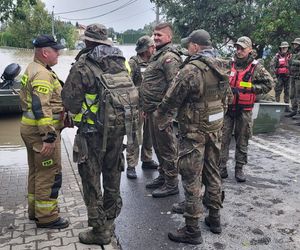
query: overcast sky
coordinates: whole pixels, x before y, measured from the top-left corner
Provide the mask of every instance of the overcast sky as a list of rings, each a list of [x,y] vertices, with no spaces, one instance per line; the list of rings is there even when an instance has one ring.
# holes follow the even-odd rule
[[[69,21],[69,19],[77,19],[75,20],[70,20],[74,25],[76,21],[81,24],[101,23],[108,27],[113,27],[115,31],[120,32],[130,29],[134,29],[143,28],[145,24],[148,24],[155,20],[155,5],[148,0],[83,0],[85,1],[77,0],[42,0],[45,4],[50,13],[52,10],[52,6],[54,6],[54,13],[57,13],[56,18],[59,17],[65,21]],[[58,13],[68,12],[86,8],[93,7],[95,7],[87,10],[72,13],[60,14]],[[103,15],[103,16],[87,20],[78,20],[81,19],[94,17]],[[112,11],[113,12],[106,15],[102,14]],[[104,6],[96,7],[93,6],[102,5]],[[123,5],[127,7],[122,8]],[[119,10],[114,10],[119,8]]]

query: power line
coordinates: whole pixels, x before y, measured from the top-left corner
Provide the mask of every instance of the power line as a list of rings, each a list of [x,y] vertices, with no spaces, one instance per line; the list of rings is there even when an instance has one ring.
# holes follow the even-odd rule
[[[118,1],[120,0],[115,0],[102,4],[86,8],[74,10],[73,11],[63,12],[55,13],[55,15],[65,14],[77,12],[83,11],[96,8],[102,6],[104,6]]]
[[[116,20],[115,20],[111,22],[106,23],[106,24],[110,24],[118,22],[124,20],[129,19],[136,16],[143,14],[151,10],[154,11],[150,8],[146,10],[133,15],[127,16],[127,17]]]
[[[132,4],[138,0],[131,0],[126,3],[118,7],[117,8],[100,15],[95,16],[87,18],[80,18],[74,19],[61,17],[62,19],[72,21],[89,20],[101,17],[109,14],[126,7]]]

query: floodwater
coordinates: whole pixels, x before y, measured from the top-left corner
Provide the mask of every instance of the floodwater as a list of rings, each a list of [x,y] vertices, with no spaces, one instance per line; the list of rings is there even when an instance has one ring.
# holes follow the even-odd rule
[[[21,147],[25,147],[19,133],[19,125],[20,115],[9,115],[2,115],[0,118],[0,151],[5,149],[6,152],[10,148],[15,149]],[[32,61],[33,55],[33,51],[28,49],[22,49],[0,48],[0,71],[1,75],[8,64],[14,63],[18,63],[22,69],[19,78],[20,78],[25,70],[27,65]],[[67,77],[69,71],[76,55],[79,52],[75,50],[71,51],[67,50],[66,51],[62,51],[57,64],[52,68],[56,72],[60,79],[64,81]],[[134,46],[131,45],[118,46],[123,52],[124,56],[128,59],[135,54]]]

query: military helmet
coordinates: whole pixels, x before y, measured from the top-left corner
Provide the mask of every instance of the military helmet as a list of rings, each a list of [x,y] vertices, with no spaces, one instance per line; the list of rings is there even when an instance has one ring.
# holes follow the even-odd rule
[[[136,44],[136,48],[135,49],[138,54],[143,52],[147,51],[147,50],[150,46],[154,46],[154,42],[152,38],[149,36],[146,35],[141,37],[137,40]]]
[[[289,46],[288,42],[285,41],[281,42],[281,43],[279,47],[281,48],[285,48],[289,47]]]
[[[300,38],[295,38],[295,39],[292,43],[292,44],[296,44],[300,45]]]
[[[194,30],[194,31],[190,33],[188,37],[182,39],[181,42],[182,46],[186,48],[189,43],[191,42],[195,43],[199,45],[207,46],[211,46],[212,44],[210,35],[206,30],[202,29],[197,29],[199,30]]]

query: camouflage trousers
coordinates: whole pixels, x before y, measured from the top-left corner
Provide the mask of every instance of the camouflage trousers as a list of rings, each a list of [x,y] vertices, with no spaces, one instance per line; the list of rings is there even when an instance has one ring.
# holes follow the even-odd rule
[[[149,117],[145,117],[140,124],[141,125],[140,130],[143,129],[142,138],[141,159],[142,162],[148,162],[152,160],[152,141],[150,133],[149,121]],[[134,167],[138,165],[139,155],[139,137],[138,135],[142,133],[134,133],[133,136],[133,143],[127,145],[126,154],[127,165],[131,167]]]
[[[299,110],[300,94],[300,79],[297,79],[293,77],[290,77],[290,88],[291,86],[290,93],[290,97],[292,106],[292,110],[294,111],[298,111]]]
[[[147,114],[149,118],[150,134],[151,134],[153,146],[159,162],[159,166],[158,170],[165,178],[176,182],[178,177],[178,171],[176,163],[177,155],[177,141],[173,129],[172,116],[165,114],[158,115],[157,111]]]
[[[233,132],[234,132],[234,135],[236,143],[235,156],[236,166],[242,166],[247,164],[247,154],[248,142],[252,135],[252,111],[240,111],[236,112],[234,111],[228,110],[224,118],[224,123],[222,132],[223,132],[222,138],[221,157],[221,166],[226,166],[229,156],[229,148]]]
[[[87,207],[88,217],[88,225],[95,228],[99,228],[105,224],[106,220],[115,219],[120,213],[122,205],[122,200],[120,194],[120,185],[121,173],[124,169],[123,142],[123,136],[117,137],[108,137],[106,151],[105,153],[101,152],[102,136],[97,133],[88,133],[86,134],[76,135],[75,143],[78,148],[79,156],[78,169],[81,177],[83,190],[84,200]],[[103,187],[103,192],[101,186],[101,175],[102,173]]]
[[[30,219],[37,219],[37,223],[42,224],[53,222],[59,217],[58,204],[58,194],[62,184],[62,176],[61,169],[62,171],[61,158],[61,143],[59,130],[56,131],[57,137],[55,141],[55,149],[51,156],[43,156],[40,154],[43,144],[38,128],[35,126],[29,126],[21,124],[21,136],[26,146],[29,170],[28,177],[28,214]]]
[[[179,138],[179,153],[178,164],[179,172],[182,176],[182,182],[185,193],[185,211],[184,215],[187,224],[192,220],[197,219],[202,215],[202,194],[201,190],[204,183],[208,196],[208,208],[219,209],[222,207],[221,192],[221,186],[222,184],[219,169],[221,142],[221,131],[210,133],[199,133],[199,138],[203,138],[197,141],[186,138]]]
[[[275,96],[276,102],[280,102],[280,96],[283,90],[284,92],[284,101],[285,103],[289,103],[290,93],[289,95],[290,85],[290,81],[288,76],[282,75],[284,76],[279,76],[277,77],[277,81],[275,87]]]

